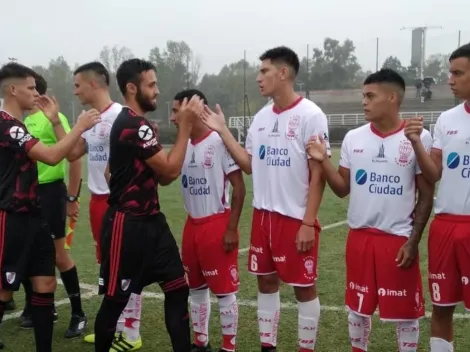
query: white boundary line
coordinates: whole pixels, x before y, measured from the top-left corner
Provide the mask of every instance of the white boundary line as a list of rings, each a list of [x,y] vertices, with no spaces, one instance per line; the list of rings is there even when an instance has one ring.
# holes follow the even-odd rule
[[[347,223],[347,220],[343,220],[343,221],[338,222],[322,227],[322,231],[325,230],[326,230],[341,226]],[[240,249],[239,250],[239,254],[245,253],[249,251],[249,247],[244,248]]]

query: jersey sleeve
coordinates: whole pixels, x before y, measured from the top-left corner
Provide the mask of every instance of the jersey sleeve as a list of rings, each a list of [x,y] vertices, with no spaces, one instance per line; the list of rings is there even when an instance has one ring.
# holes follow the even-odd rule
[[[162,150],[162,146],[158,143],[156,132],[149,121],[142,117],[137,116],[129,120],[128,124],[124,126],[119,137],[119,142],[129,145],[135,150],[138,158],[142,160],[146,160],[153,156]]]
[[[433,139],[431,135],[427,130],[423,130],[422,134],[421,135],[421,140],[425,149],[427,153],[430,153],[433,146]],[[421,171],[417,162],[416,161],[415,172],[417,174],[421,174]]]
[[[438,118],[438,119],[435,125],[433,133],[433,141],[432,148],[438,149],[441,150],[443,149],[443,136],[442,115]]]
[[[59,113],[59,118],[64,129],[66,133],[69,133],[71,130],[67,117],[61,113]]]
[[[306,124],[303,133],[303,139],[304,147],[306,147],[308,142],[312,136],[317,136],[322,135],[325,141],[327,150],[327,155],[331,158],[331,149],[329,139],[328,125],[328,121],[326,115],[322,112],[318,112],[311,116],[306,117]]]
[[[344,168],[350,169],[351,168],[349,154],[349,132],[348,132],[343,140],[341,147],[341,151],[339,165]]]
[[[225,175],[229,175],[231,173],[240,169],[238,165],[234,160],[227,149],[225,148],[224,147],[224,152],[222,164],[224,173]]]
[[[7,148],[14,150],[16,152],[23,152],[27,154],[40,140],[36,138],[30,134],[25,126],[15,119],[4,119],[0,124],[0,145]]]

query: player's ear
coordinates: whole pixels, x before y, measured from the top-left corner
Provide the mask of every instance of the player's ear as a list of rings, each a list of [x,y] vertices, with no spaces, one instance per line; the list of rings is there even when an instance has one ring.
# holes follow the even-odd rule
[[[134,95],[136,95],[137,91],[137,87],[134,83],[130,83],[130,82],[126,84],[126,90],[129,94]]]

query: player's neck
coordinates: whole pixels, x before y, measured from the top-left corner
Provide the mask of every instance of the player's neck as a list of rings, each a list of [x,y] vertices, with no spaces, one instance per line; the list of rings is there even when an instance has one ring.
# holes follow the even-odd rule
[[[23,118],[24,112],[18,105],[13,102],[10,102],[6,100],[4,100],[4,103],[2,109],[19,121],[23,121]]]
[[[191,129],[190,137],[191,141],[198,141],[202,139],[209,134],[210,130],[207,126],[203,125],[202,126],[198,124],[198,125],[193,126],[192,131]]]
[[[373,127],[379,132],[385,134],[396,131],[402,126],[403,121],[397,114],[397,116],[393,118],[387,117],[377,121],[372,122]]]
[[[290,106],[297,100],[298,100],[300,96],[292,89],[289,86],[289,89],[285,89],[278,92],[271,98],[273,98],[274,106],[278,111],[282,111],[286,109]]]
[[[135,100],[133,101],[127,101],[126,99],[126,106],[130,108],[132,110],[139,116],[145,117],[146,113]]]
[[[107,93],[97,95],[95,101],[90,104],[92,108],[93,108],[100,112],[104,112],[113,102],[108,92],[105,92]]]

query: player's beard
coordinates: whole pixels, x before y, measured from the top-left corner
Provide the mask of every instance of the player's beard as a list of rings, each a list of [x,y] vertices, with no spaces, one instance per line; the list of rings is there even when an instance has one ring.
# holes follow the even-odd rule
[[[143,95],[141,90],[139,88],[136,95],[136,100],[143,112],[152,112],[156,110],[157,106],[157,105],[152,102],[153,99],[148,98]]]

